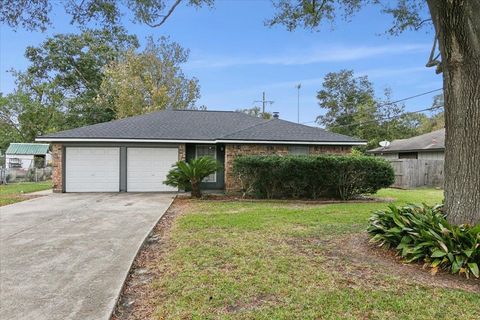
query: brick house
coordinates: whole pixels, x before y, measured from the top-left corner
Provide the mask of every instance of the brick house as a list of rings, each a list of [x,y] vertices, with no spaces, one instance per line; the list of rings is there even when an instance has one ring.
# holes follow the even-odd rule
[[[188,160],[201,156],[213,156],[223,165],[223,169],[206,178],[203,183],[203,188],[231,191],[238,191],[239,185],[232,172],[232,165],[234,158],[243,155],[252,155],[323,154],[327,153],[344,154],[351,152],[352,146],[366,144],[361,140],[321,129],[281,120],[277,118],[266,120],[237,112],[220,111],[167,110],[79,128],[55,133],[39,137],[35,140],[52,143],[54,192],[138,192],[177,191],[173,188],[163,184],[167,173],[177,160]]]

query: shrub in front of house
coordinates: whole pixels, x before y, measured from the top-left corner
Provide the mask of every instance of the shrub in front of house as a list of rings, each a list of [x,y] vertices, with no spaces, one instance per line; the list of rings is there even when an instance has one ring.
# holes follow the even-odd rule
[[[295,198],[314,199],[327,198],[350,199],[362,194],[374,193],[380,189],[391,185],[394,181],[394,174],[392,166],[383,159],[365,156],[341,156],[331,155],[309,156],[247,156],[237,157],[233,163],[233,170],[236,177],[241,182],[243,193],[261,198]]]
[[[425,205],[420,206],[410,205],[403,207],[396,207],[392,204],[389,209],[375,212],[371,218],[368,232],[372,236],[371,241],[381,246],[393,248],[408,262],[423,262],[432,268],[434,274],[440,269],[456,274],[465,274],[468,278],[471,274],[479,278],[480,252],[480,225],[475,226],[461,225],[450,225],[441,209],[442,205],[432,207]]]
[[[218,170],[222,169],[221,165],[213,158],[209,156],[204,156],[188,161],[190,162],[182,161],[178,161],[172,168],[167,175],[167,178],[164,184],[185,190],[190,188],[192,197],[200,198],[202,196],[201,185],[202,180],[211,174],[216,172]]]

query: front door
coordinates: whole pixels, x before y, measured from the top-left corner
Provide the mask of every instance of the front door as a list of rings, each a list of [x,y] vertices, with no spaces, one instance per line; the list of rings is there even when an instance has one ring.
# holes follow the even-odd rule
[[[203,156],[210,156],[218,161],[222,167],[223,167],[224,165],[224,158],[225,154],[224,145],[214,144],[186,144],[186,158],[187,162],[195,158]],[[224,190],[224,172],[223,168],[216,173],[210,175],[203,180],[201,187],[205,190]]]
[[[216,160],[217,160],[216,147],[216,145],[196,145],[196,153],[195,158],[197,158],[207,156],[211,157]],[[217,174],[216,172],[211,174],[202,180],[203,183],[216,183],[217,179]]]

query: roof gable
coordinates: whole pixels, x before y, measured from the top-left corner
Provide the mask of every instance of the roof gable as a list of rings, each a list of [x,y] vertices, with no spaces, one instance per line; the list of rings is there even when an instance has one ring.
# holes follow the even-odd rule
[[[393,140],[388,147],[379,147],[368,151],[374,153],[383,153],[417,151],[436,151],[445,149],[445,128],[428,133],[407,139],[403,139]]]
[[[45,144],[25,143],[11,143],[7,149],[5,153],[5,154],[14,155],[44,155],[48,153],[49,149],[49,144]]]

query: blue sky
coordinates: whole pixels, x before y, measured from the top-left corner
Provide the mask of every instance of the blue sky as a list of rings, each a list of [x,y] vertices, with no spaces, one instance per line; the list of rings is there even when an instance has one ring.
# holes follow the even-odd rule
[[[378,7],[366,7],[349,22],[338,19],[334,29],[326,24],[319,33],[300,29],[294,32],[288,32],[281,26],[270,28],[264,26],[263,21],[272,16],[273,10],[270,0],[217,1],[215,8],[197,10],[190,7],[180,6],[163,27],[155,29],[124,20],[127,30],[143,41],[149,35],[157,36],[166,35],[190,50],[190,60],[183,68],[186,74],[199,79],[202,96],[197,105],[206,105],[209,110],[232,110],[254,106],[253,101],[261,99],[262,92],[266,91],[267,99],[275,102],[267,107],[267,111],[278,111],[283,119],[297,121],[297,91],[294,85],[302,83],[300,102],[300,123],[311,122],[324,111],[318,106],[316,96],[325,74],[343,69],[352,69],[359,75],[368,75],[380,96],[385,88],[392,88],[394,100],[442,87],[442,78],[431,69],[424,68],[431,47],[433,35],[427,31],[407,32],[397,37],[388,36],[383,33],[391,24],[391,17],[381,14]],[[77,28],[70,25],[67,17],[57,9],[52,27],[46,33],[21,31],[15,32],[2,25],[0,32],[0,92],[7,93],[14,89],[14,79],[7,71],[12,68],[23,71],[28,64],[23,56],[26,46],[39,44],[49,35],[55,33],[78,32]],[[434,93],[423,97],[406,101],[406,109],[412,111],[430,107]]]

